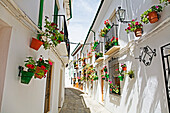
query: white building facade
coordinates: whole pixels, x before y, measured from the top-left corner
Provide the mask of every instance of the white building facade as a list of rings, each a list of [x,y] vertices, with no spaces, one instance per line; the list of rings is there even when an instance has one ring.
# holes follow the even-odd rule
[[[0,75],[0,113],[48,113],[58,113],[58,108],[62,107],[64,101],[65,67],[68,62],[69,46],[65,40],[55,47],[47,50],[45,50],[42,45],[41,48],[37,51],[30,48],[30,44],[32,39],[37,37],[37,31],[41,32],[41,27],[44,31],[44,23],[45,16],[48,16],[50,21],[54,21],[55,17],[58,19],[57,23],[60,30],[64,30],[68,23],[67,19],[71,19],[71,0],[53,0],[49,1],[45,0],[37,0],[39,1],[31,0],[0,0],[0,30],[1,34],[0,51],[0,59],[1,57],[0,65],[1,63],[0,70],[1,70]],[[42,79],[32,78],[31,82],[27,85],[20,83],[19,71],[18,66],[24,66],[24,62],[28,56],[32,57],[36,60],[41,56],[39,55],[43,55],[44,59],[50,60],[53,64],[47,77]],[[54,17],[53,15],[65,15],[63,16],[58,16]],[[39,18],[41,14],[42,19]]]
[[[116,12],[119,6],[126,11],[125,20],[130,21],[133,19],[140,21],[140,15],[149,8],[154,5],[160,5],[158,0],[154,1],[150,0],[146,1],[136,0],[120,0],[102,0],[94,20],[82,48],[82,53],[87,54],[87,50],[90,50],[90,46],[86,45],[89,43],[94,42],[94,33],[90,31],[93,30],[96,35],[95,40],[101,41],[101,45],[98,49],[103,52],[103,56],[100,61],[95,60],[95,56],[93,51],[93,59],[92,61],[99,78],[97,81],[86,83],[88,91],[84,91],[94,99],[105,106],[110,112],[117,113],[168,113],[169,109],[168,104],[169,104],[167,88],[168,86],[168,81],[166,78],[167,71],[169,70],[168,65],[169,60],[168,58],[169,52],[168,48],[170,41],[169,34],[170,14],[168,13],[170,10],[170,5],[166,6],[161,13],[160,12],[161,17],[157,23],[151,24],[143,24],[143,34],[140,38],[135,36],[133,33],[127,34],[125,30],[129,24],[127,23],[118,21],[116,17]],[[109,82],[105,80],[102,80],[101,75],[103,75],[102,69],[106,65],[109,74],[109,78],[115,85],[117,78],[115,74],[115,66],[117,63],[119,68],[121,64],[127,64],[127,71],[134,70],[135,77],[131,80],[129,76],[125,75],[123,81],[119,81],[120,90],[120,94],[110,93]],[[107,34],[107,35],[118,38],[119,45],[107,51],[106,52],[105,47],[106,37],[100,37],[99,33],[104,27],[104,21],[108,19],[114,25],[111,29]],[[150,61],[148,65],[146,63],[148,59],[143,58],[141,52],[145,52],[143,50],[144,47],[152,49],[151,53],[155,53]],[[140,55],[142,58],[140,63],[139,59]],[[112,51],[109,54],[108,51]],[[113,27],[115,29],[112,31]]]

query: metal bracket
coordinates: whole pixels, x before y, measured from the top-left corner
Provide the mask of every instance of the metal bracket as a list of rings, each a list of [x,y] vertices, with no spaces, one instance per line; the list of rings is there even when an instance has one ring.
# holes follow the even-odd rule
[[[21,66],[19,66],[18,69],[19,69],[19,73],[18,76],[21,77],[21,71],[25,68]]]
[[[153,50],[148,46],[144,47],[139,48],[142,49],[141,56],[140,54],[138,58],[134,58],[137,59],[139,59],[140,63],[142,61],[145,65],[146,66],[150,66],[152,61],[153,57],[156,56],[156,49],[153,49]]]

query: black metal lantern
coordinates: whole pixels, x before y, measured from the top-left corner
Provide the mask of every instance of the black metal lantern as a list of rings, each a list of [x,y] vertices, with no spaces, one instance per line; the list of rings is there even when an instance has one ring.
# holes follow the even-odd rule
[[[116,16],[118,20],[118,21],[123,22],[125,19],[125,9],[121,9],[121,7],[118,7],[118,10],[116,12]]]
[[[128,23],[132,21],[124,21],[125,19],[126,14],[126,10],[125,9],[121,9],[121,7],[118,7],[118,10],[116,12],[116,16],[118,20],[119,21],[124,23]]]

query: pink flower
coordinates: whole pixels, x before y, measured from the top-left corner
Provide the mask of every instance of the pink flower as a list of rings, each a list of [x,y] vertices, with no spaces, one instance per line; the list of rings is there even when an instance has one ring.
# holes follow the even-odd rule
[[[118,71],[118,69],[115,70]]]
[[[139,25],[138,21],[137,23],[136,21],[135,25]]]
[[[110,81],[110,85],[112,82],[113,81]]]
[[[160,6],[156,6],[157,10],[159,7]]]
[[[126,28],[129,30],[132,28],[130,27]]]
[[[131,24],[128,24],[129,27]]]
[[[49,61],[49,64],[52,65],[52,63],[53,62]]]
[[[105,72],[106,74],[108,73],[106,72]]]
[[[134,19],[131,21],[136,21]]]

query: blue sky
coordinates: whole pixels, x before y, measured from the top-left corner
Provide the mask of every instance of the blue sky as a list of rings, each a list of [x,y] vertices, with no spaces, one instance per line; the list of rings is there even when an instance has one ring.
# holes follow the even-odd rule
[[[72,6],[73,6],[72,10],[73,14],[73,18],[70,21],[69,28],[68,26],[69,36],[70,42],[77,42],[77,43],[81,41],[82,39],[84,43],[84,41],[87,35],[89,29],[91,25],[98,8],[99,4],[100,4],[100,0],[73,0]],[[71,52],[73,51],[76,46],[76,45],[71,44]]]

